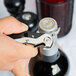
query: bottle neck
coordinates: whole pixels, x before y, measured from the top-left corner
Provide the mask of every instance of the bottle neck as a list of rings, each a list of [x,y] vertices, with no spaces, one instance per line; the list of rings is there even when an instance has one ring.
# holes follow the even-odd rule
[[[57,35],[60,29],[58,27],[57,22],[52,18],[47,18],[49,17],[42,19],[39,24],[39,32],[42,33],[48,33],[51,37],[52,35],[53,41],[53,43],[51,47],[49,48],[42,47],[42,53],[44,57],[45,62],[46,61],[53,62],[54,59],[54,62],[57,58],[55,57],[59,54],[58,49],[57,39]]]
[[[52,44],[51,48],[43,48],[43,51],[44,61],[49,62],[55,62],[60,56],[60,52],[58,50],[57,37],[57,35],[56,35],[54,36],[53,37],[53,46]]]
[[[43,50],[43,55],[46,56],[51,56],[55,55],[58,51],[58,47],[57,40],[57,36],[55,36],[57,35],[53,36],[53,43],[51,47],[52,48],[45,48],[41,49]]]
[[[44,54],[43,58],[44,56],[44,61],[47,62],[52,63],[58,60],[60,56],[60,52],[58,51],[57,53],[51,56],[45,56]]]

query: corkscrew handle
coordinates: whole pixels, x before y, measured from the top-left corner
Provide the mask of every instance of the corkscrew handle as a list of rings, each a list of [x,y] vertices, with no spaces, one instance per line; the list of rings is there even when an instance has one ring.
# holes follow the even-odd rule
[[[10,36],[15,39],[17,41],[24,44],[31,44],[35,46],[36,47],[40,45],[44,45],[45,47],[50,48],[52,46],[53,42],[52,36],[51,36],[48,34],[43,34],[30,32],[25,32],[27,33],[15,34]]]

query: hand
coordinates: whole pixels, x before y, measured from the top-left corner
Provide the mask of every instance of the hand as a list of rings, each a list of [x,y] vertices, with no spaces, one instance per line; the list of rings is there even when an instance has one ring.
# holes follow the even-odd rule
[[[15,19],[15,18],[11,16],[6,18],[0,19],[0,70],[9,70],[13,72],[16,76],[28,76],[29,75],[28,72],[28,65],[31,58],[37,55],[37,49],[32,46],[25,45],[20,43],[9,37],[7,35],[11,34],[20,33],[24,31],[27,31],[28,29],[27,25],[24,24]]]

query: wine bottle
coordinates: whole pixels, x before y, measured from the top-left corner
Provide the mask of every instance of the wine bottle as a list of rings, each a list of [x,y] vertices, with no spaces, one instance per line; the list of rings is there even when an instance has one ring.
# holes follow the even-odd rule
[[[25,0],[4,0],[4,3],[7,8],[8,12],[13,16],[15,17],[21,13],[23,12],[25,3]]]
[[[58,26],[62,28],[61,29],[58,35],[58,37],[62,37],[69,33],[70,30],[72,26],[72,24],[73,12],[74,0],[36,0],[37,10],[38,18],[41,19],[47,17],[51,17],[55,19],[58,23]]]
[[[34,32],[36,32],[38,29],[38,24],[37,26],[38,20],[37,15],[31,12],[22,12],[24,13],[19,14],[16,18],[20,21],[28,25],[29,29],[27,30]]]
[[[58,29],[57,22],[52,18],[45,18],[43,19],[39,22],[39,29],[40,33],[46,33],[50,34],[53,38],[53,43],[51,47],[50,48],[40,47],[39,52],[40,50],[40,55],[38,55],[38,60],[35,60],[34,58],[34,63],[35,63],[33,67],[33,74],[30,76],[69,76],[67,75],[69,71],[69,62],[67,56],[66,56],[64,52],[63,54],[63,51],[58,48],[57,39]]]
[[[43,0],[50,3],[55,3],[53,4],[65,2],[68,0]]]

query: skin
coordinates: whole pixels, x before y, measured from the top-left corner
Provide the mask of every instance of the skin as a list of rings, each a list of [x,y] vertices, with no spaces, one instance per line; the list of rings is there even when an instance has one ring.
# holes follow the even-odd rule
[[[37,55],[37,48],[35,48],[31,45],[26,45],[22,44],[7,36],[7,35],[20,33],[28,30],[28,29],[27,25],[24,24],[15,19],[15,18],[11,16],[9,17],[8,17],[0,19],[0,68],[1,72],[3,70],[9,70],[13,72],[16,76],[29,76],[28,71],[28,65],[31,58]]]

